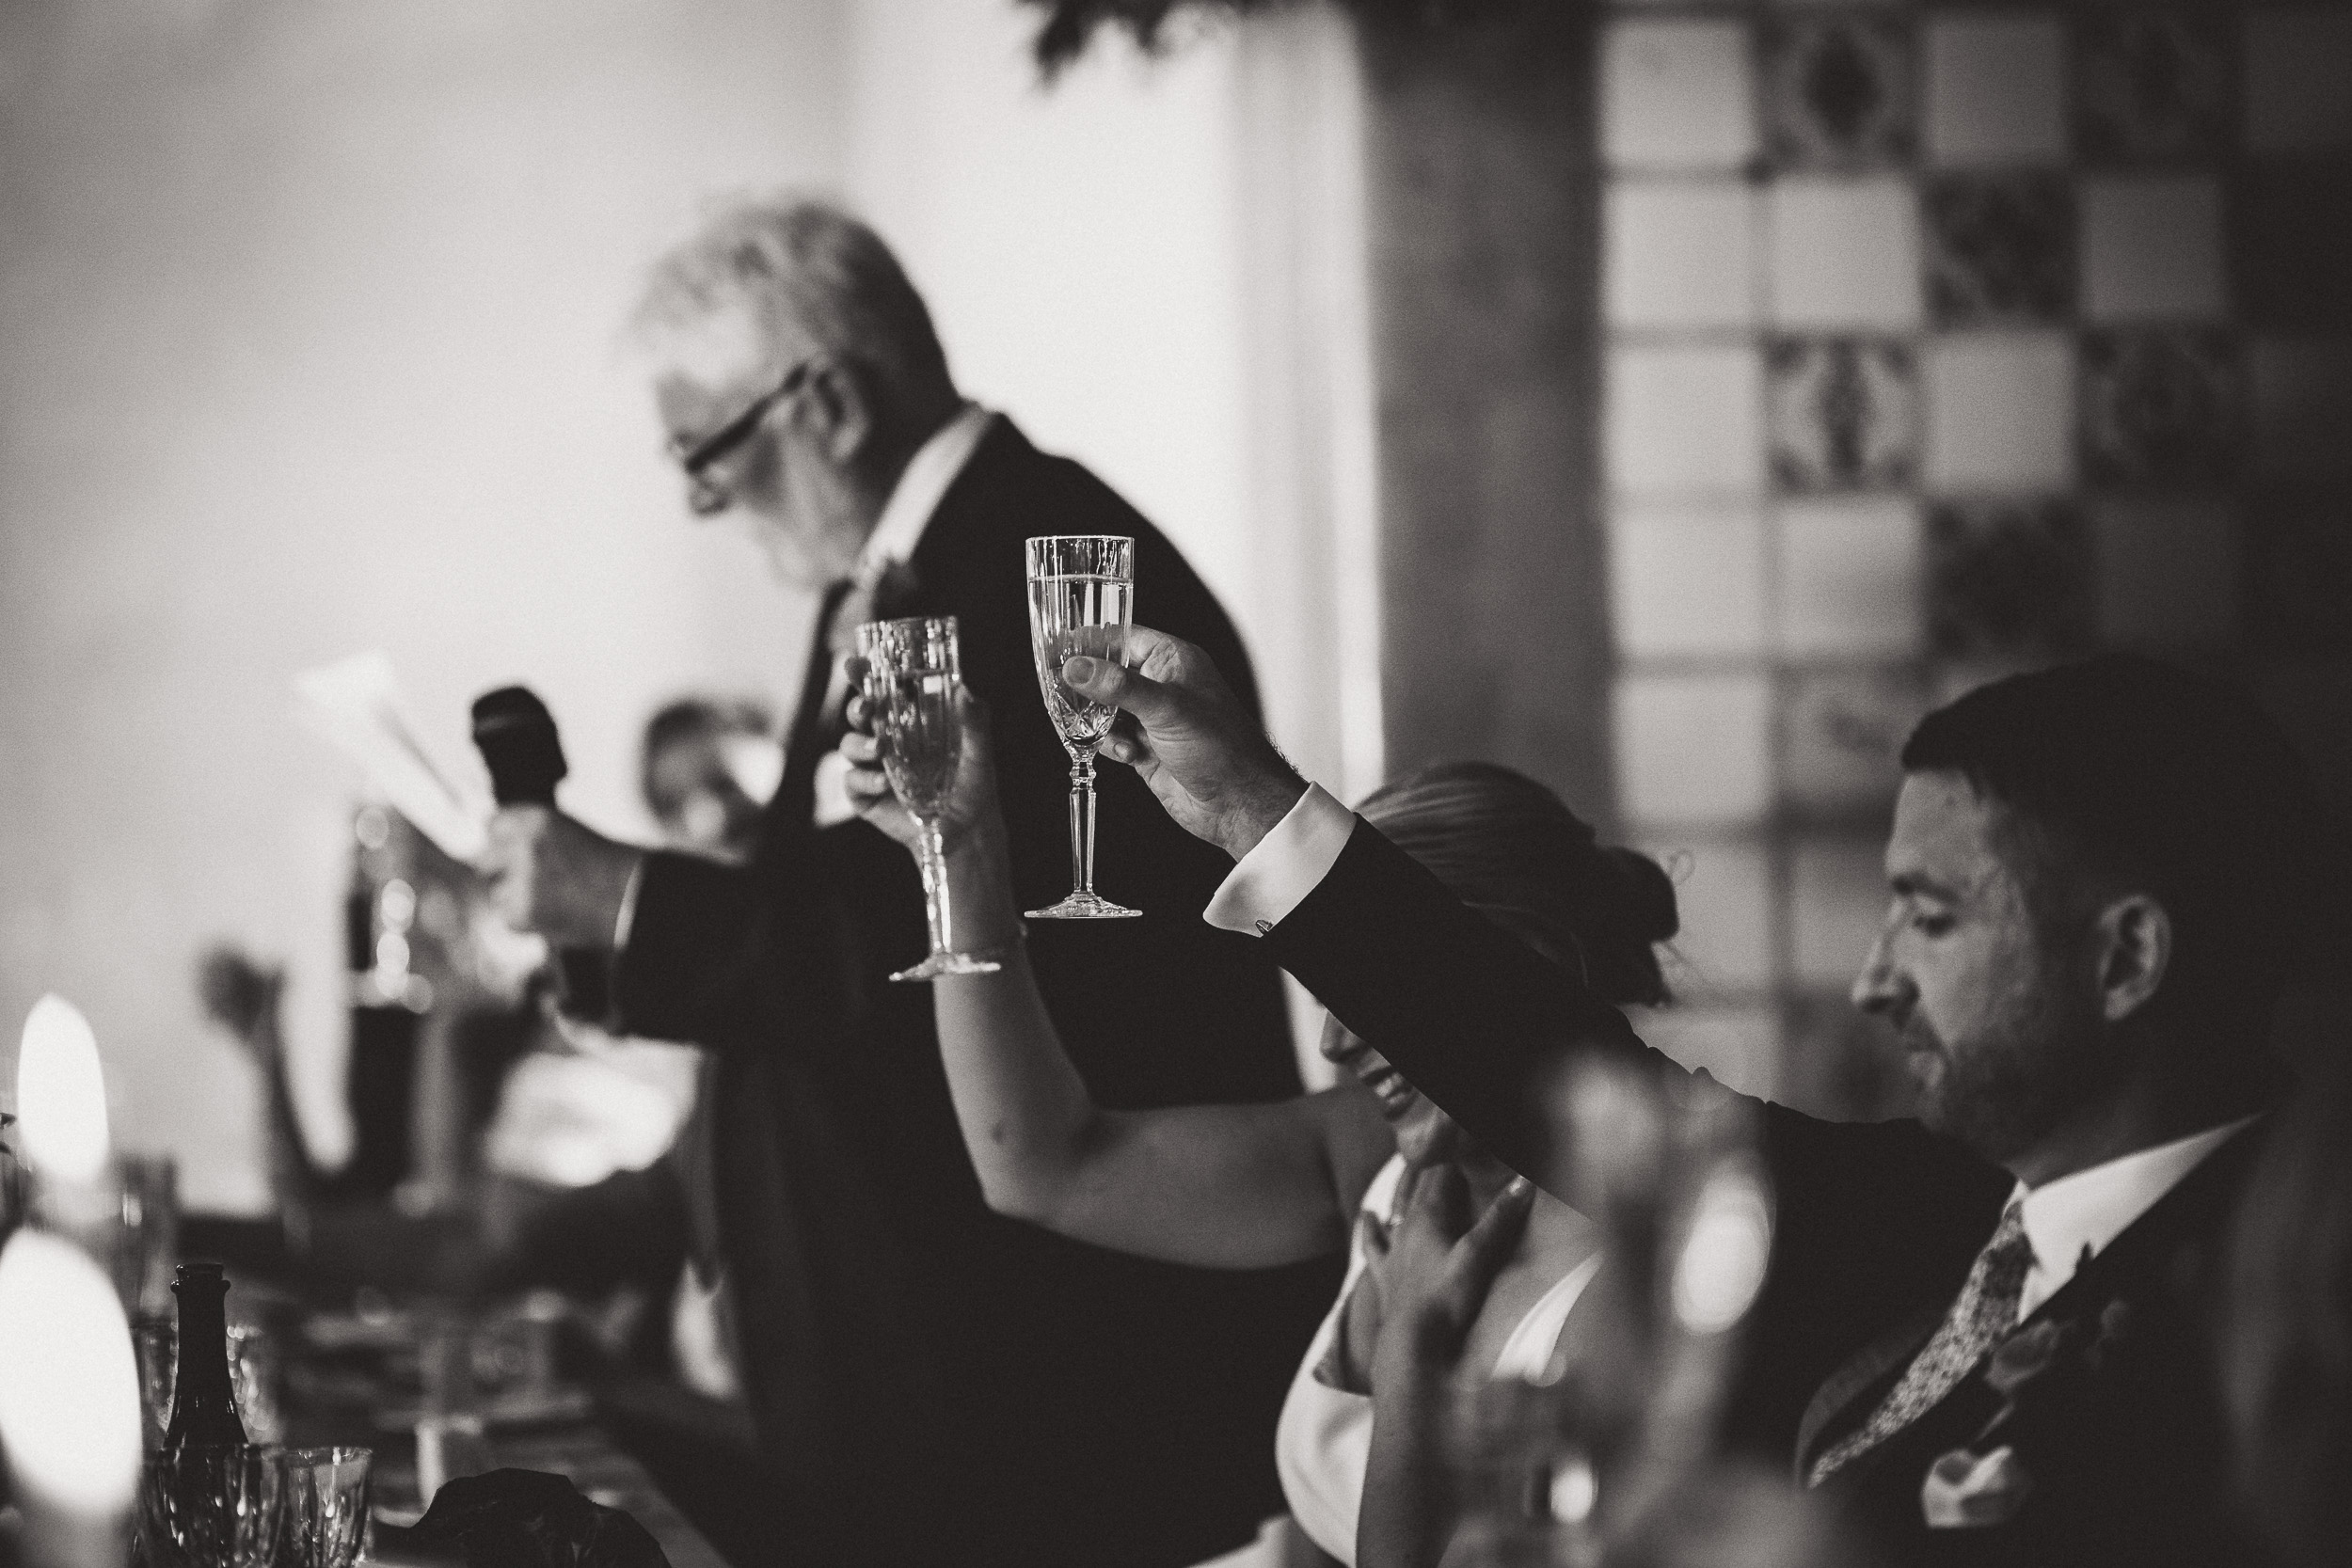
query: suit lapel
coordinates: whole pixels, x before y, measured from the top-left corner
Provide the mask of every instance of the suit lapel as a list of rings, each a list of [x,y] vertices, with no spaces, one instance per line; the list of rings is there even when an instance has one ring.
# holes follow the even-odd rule
[[[1820,1386],[1803,1416],[1796,1446],[1796,1474],[1800,1486],[1821,1450],[1867,1418],[1950,1310],[1950,1302],[1923,1305],[1853,1355]]]
[[[2217,1236],[2262,1142],[2265,1126],[2258,1121],[2211,1154],[2018,1325],[2018,1330],[2105,1307],[2106,1303],[2164,1289],[2185,1248]],[[1802,1421],[1797,1445],[1797,1473],[1801,1480],[1821,1450],[1868,1415],[1930,1337],[1952,1304],[1944,1302],[1921,1308],[1852,1356],[1819,1388]],[[1979,1370],[1963,1378],[1938,1405],[1832,1479],[1858,1477],[1877,1467],[1872,1461],[1911,1449],[1904,1438],[1924,1430],[1966,1427],[1954,1441],[1970,1441],[1995,1403]]]

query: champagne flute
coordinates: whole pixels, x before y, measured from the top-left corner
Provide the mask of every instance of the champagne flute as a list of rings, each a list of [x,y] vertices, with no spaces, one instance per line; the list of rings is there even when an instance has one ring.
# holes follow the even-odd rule
[[[1097,919],[1136,917],[1141,912],[1101,898],[1093,889],[1095,825],[1094,757],[1116,718],[1117,707],[1091,701],[1064,684],[1059,673],[1063,660],[1078,655],[1123,662],[1132,613],[1135,541],[1126,536],[1045,536],[1026,540],[1026,570],[1033,650],[1045,706],[1073,761],[1069,802],[1073,889],[1060,903],[1026,913],[1033,919]]]
[[[918,826],[916,851],[924,890],[930,949],[924,961],[889,976],[895,982],[927,981],[942,975],[991,974],[1002,967],[995,960],[953,950],[947,872],[939,818],[951,796],[962,753],[956,706],[961,686],[957,622],[948,617],[864,623],[856,628],[856,647],[868,665],[864,689],[885,777]]]

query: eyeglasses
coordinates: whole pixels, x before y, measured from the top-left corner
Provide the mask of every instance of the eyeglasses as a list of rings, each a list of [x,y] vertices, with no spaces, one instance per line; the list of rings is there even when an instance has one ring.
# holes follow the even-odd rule
[[[709,479],[707,470],[744,444],[777,403],[798,391],[803,386],[811,361],[803,360],[787,372],[772,388],[754,400],[717,429],[698,439],[674,436],[666,446],[670,456],[680,466],[688,482],[688,505],[697,516],[709,516],[728,509],[734,499],[729,490]]]

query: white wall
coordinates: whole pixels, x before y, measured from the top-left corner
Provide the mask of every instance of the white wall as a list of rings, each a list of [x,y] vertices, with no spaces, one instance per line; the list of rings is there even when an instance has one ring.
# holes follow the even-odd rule
[[[1085,461],[1166,530],[1230,605],[1248,610],[1251,596],[1243,398],[1242,289],[1234,182],[1235,52],[1231,35],[1211,37],[1168,59],[1148,63],[1112,34],[1048,89],[1026,53],[1040,13],[993,0],[865,0],[851,9],[850,196],[898,248],[928,299],[964,390],[1010,413],[1035,441]],[[1148,622],[1152,588],[1141,583],[1137,596]]]
[[[417,707],[462,760],[466,701],[510,677],[539,686],[563,720],[585,813],[633,827],[629,763],[635,728],[657,700],[689,685],[789,682],[806,610],[767,589],[742,544],[686,524],[644,391],[616,339],[643,261],[682,228],[709,187],[834,182],[843,154],[832,0],[62,0],[0,11],[0,1062],[11,1074],[17,1022],[41,990],[63,991],[91,1013],[111,1072],[119,1141],[179,1151],[191,1202],[232,1209],[260,1201],[251,1080],[199,1016],[189,977],[195,951],[217,935],[299,960],[307,1098],[334,1103],[336,917],[351,775],[291,721],[287,679],[304,666],[368,645],[390,650]]]

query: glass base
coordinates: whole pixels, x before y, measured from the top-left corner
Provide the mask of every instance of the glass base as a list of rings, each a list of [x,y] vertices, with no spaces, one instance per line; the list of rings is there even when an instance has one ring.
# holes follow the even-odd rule
[[[895,982],[923,982],[947,975],[986,974],[999,972],[1003,966],[994,959],[959,953],[933,953],[916,965],[891,974],[888,978]]]
[[[1090,893],[1074,892],[1049,908],[1026,911],[1025,918],[1033,919],[1076,920],[1130,918],[1140,917],[1141,911],[1118,905]]]

